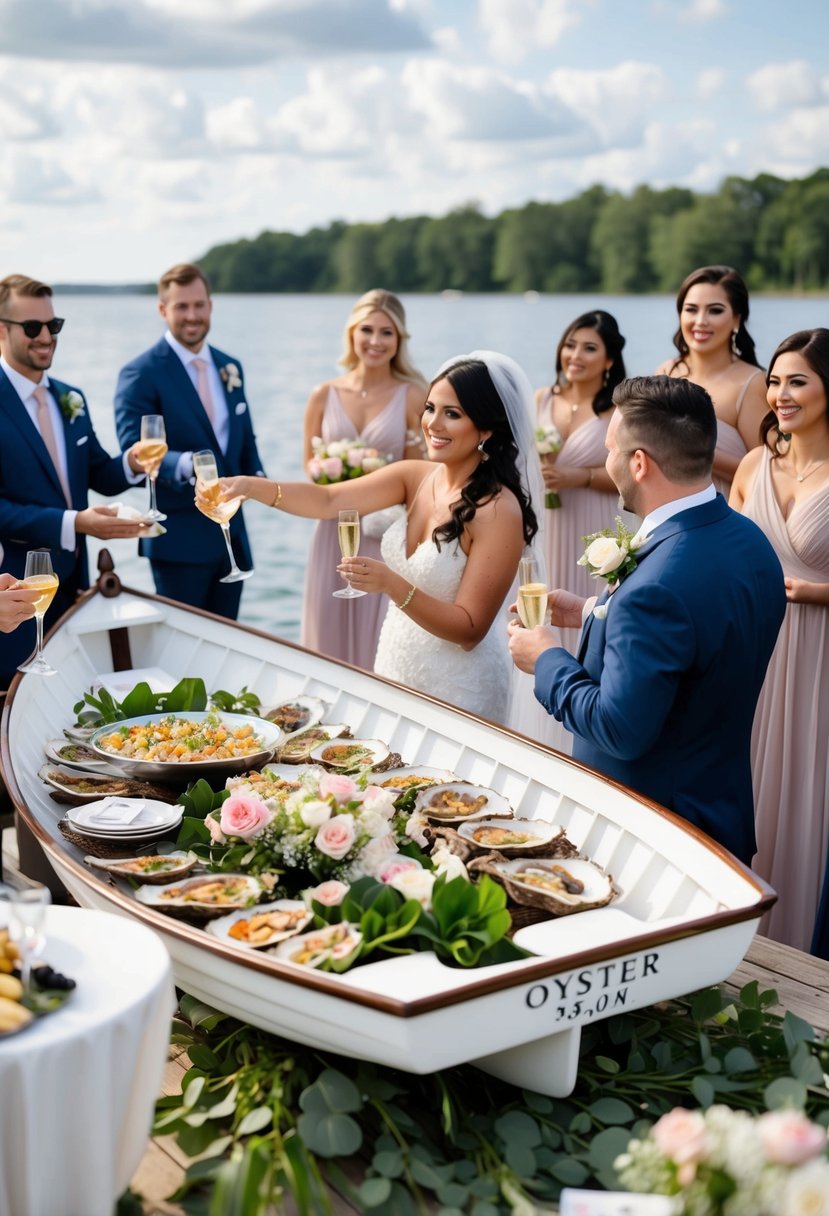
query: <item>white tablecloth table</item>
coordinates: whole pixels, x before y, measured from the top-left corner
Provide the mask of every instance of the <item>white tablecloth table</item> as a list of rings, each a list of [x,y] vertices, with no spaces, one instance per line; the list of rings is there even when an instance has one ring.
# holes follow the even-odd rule
[[[155,1100],[160,1092],[169,1044],[170,1022],[175,1000],[169,956],[159,937],[138,923],[102,912],[51,906],[46,914],[44,959],[54,968],[78,981],[67,1005],[12,1036],[0,1037],[0,1216],[111,1216],[115,1201],[127,1186],[146,1148]]]

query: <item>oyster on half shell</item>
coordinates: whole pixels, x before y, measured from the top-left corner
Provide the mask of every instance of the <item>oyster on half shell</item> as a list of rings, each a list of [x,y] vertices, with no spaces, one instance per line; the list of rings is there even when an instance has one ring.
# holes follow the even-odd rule
[[[302,694],[277,706],[269,708],[261,713],[262,717],[276,724],[288,735],[297,734],[321,722],[328,706],[319,698]]]
[[[310,759],[327,767],[346,772],[369,768],[381,764],[389,755],[389,748],[379,740],[346,738],[348,739],[334,739],[320,744],[313,748],[310,754]]]
[[[514,903],[545,910],[554,916],[562,916],[608,904],[620,893],[611,876],[594,863],[584,858],[548,859],[525,857],[509,860],[499,859],[493,856],[472,863],[470,870],[488,873],[505,887],[510,898]]]
[[[309,727],[289,736],[277,755],[277,759],[284,764],[296,764],[307,763],[310,759],[311,753],[316,747],[333,739],[345,737],[349,732],[349,727],[344,724],[332,724],[324,723]]]
[[[416,795],[414,807],[432,822],[440,824],[463,823],[475,819],[489,818],[494,819],[512,818],[514,812],[505,797],[493,790],[466,782],[458,781],[424,788]]]
[[[136,891],[135,897],[138,901],[176,915],[192,915],[204,918],[217,916],[235,909],[251,907],[261,898],[263,887],[254,877],[243,874],[209,873],[162,886],[144,886]]]
[[[459,824],[457,831],[459,835],[481,853],[495,851],[523,856],[527,855],[564,858],[574,856],[577,852],[576,846],[568,839],[562,826],[544,821],[517,818],[507,823],[502,819],[485,818]]]

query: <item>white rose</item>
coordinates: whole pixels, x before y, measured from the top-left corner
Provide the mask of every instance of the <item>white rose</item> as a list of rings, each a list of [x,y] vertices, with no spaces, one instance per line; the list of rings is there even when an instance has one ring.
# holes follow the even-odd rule
[[[362,832],[366,832],[372,838],[378,838],[391,833],[391,826],[386,816],[379,811],[371,810],[363,810],[359,815],[359,825]]]
[[[450,881],[457,877],[462,877],[468,880],[468,876],[464,862],[443,843],[434,848],[431,854],[431,859],[436,868],[436,874],[445,876],[446,880]]]
[[[362,461],[362,468],[365,474],[375,471],[384,466],[386,462],[383,458],[375,456],[376,457],[365,457]]]
[[[424,815],[419,811],[415,811],[411,813],[406,822],[405,829],[405,835],[421,847],[427,846],[427,838],[424,832],[428,826],[428,821]]]
[[[605,603],[600,605],[595,606],[592,611],[592,615],[597,619],[601,620],[606,618],[609,604]]]
[[[598,575],[605,575],[614,571],[623,563],[627,555],[627,549],[621,545],[612,537],[598,537],[588,547],[585,555],[590,566],[592,566]]]
[[[331,807],[328,802],[320,800],[310,800],[303,803],[299,809],[300,818],[305,825],[310,828],[318,828],[331,817]]]
[[[432,890],[435,882],[435,876],[432,872],[422,869],[408,869],[393,876],[387,884],[400,892],[407,899],[416,899],[425,909],[430,906]]]
[[[644,534],[641,529],[630,539],[630,551],[634,552],[647,543],[650,539],[650,535],[645,532]]]
[[[394,804],[395,794],[390,790],[376,786],[368,786],[365,790],[363,795],[362,804],[366,811],[382,814],[389,818],[394,812]]]
[[[328,455],[331,457],[335,456],[342,457],[345,455],[351,445],[346,441],[333,441],[328,446]]]

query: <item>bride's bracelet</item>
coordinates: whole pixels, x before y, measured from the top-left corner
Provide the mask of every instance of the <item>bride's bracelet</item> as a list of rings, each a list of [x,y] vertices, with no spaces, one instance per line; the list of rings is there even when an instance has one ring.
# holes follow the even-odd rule
[[[404,599],[397,605],[398,609],[402,611],[406,609],[410,603],[417,589],[415,585],[411,584],[408,592]]]
[[[271,508],[278,508],[283,496],[283,491],[280,483],[277,483],[276,493],[271,504],[270,503]]]

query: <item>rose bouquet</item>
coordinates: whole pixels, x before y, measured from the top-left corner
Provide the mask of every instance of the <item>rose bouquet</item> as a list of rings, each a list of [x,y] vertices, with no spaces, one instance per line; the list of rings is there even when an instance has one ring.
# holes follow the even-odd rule
[[[624,1186],[632,1192],[677,1196],[677,1210],[684,1216],[826,1216],[829,1212],[829,1162],[826,1157],[827,1132],[794,1109],[768,1112],[757,1117],[716,1104],[703,1112],[676,1109],[659,1119],[645,1139],[632,1139],[625,1153],[616,1160],[615,1167]]]
[[[615,533],[608,529],[582,537],[586,549],[577,564],[586,568],[591,576],[605,579],[613,587],[623,577],[633,572],[637,564],[636,552],[645,542],[647,538],[626,528],[621,519],[617,515]]]
[[[393,824],[394,792],[367,784],[364,788],[348,777],[311,768],[300,771],[295,779],[285,780],[267,769],[242,778],[230,778],[226,784],[231,793],[221,805],[207,814],[204,822],[210,836],[210,863],[213,868],[274,875],[277,883],[295,892],[313,882],[338,881],[348,883],[365,874],[375,875],[398,851],[398,834]]]
[[[535,444],[539,457],[558,454],[562,446],[562,439],[559,431],[552,423],[535,429]],[[545,493],[545,508],[556,509],[562,505],[559,495],[552,491]]]
[[[381,455],[376,448],[368,447],[362,440],[338,440],[325,444],[320,437],[315,436],[312,440],[313,454],[308,465],[308,472],[315,483],[324,485],[352,479],[377,470],[391,461],[391,455]]]

